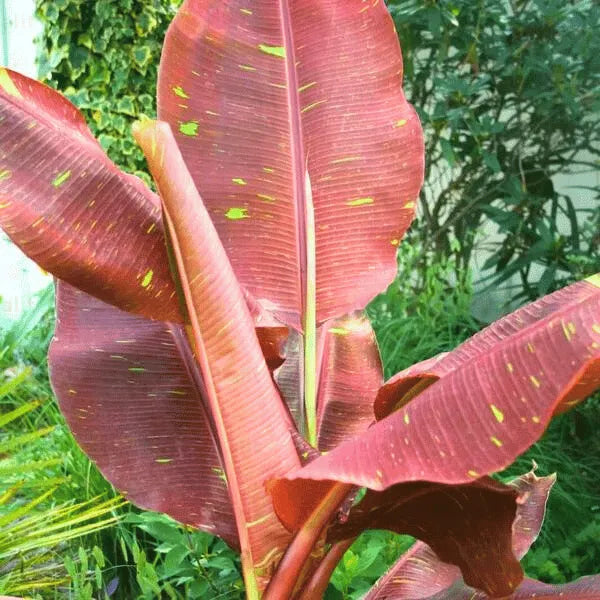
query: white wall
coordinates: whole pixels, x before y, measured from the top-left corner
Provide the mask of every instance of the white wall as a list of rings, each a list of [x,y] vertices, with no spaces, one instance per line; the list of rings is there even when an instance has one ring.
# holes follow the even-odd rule
[[[0,306],[0,320],[17,318],[23,310],[34,302],[33,295],[48,284],[51,278],[43,273],[33,262],[28,259],[2,234],[0,238],[0,295],[4,299]],[[41,25],[34,17],[34,0],[0,0],[0,4],[4,1],[4,13],[7,19],[6,28],[0,22],[0,37],[5,30],[8,34],[6,39],[0,39],[0,49],[7,43],[9,56],[0,56],[4,65],[32,77],[37,77],[37,69],[35,63],[36,50],[34,39],[41,30]],[[3,13],[0,5],[0,18]]]

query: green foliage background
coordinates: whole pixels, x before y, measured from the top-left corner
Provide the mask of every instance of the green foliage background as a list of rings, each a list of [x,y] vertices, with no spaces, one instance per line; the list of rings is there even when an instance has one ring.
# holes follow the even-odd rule
[[[411,233],[426,249],[421,263],[435,262],[454,253],[458,270],[470,268],[475,249],[484,247],[489,253],[483,268],[495,287],[515,276],[513,295],[519,301],[531,299],[600,270],[600,187],[597,179],[588,189],[555,190],[553,176],[597,171],[600,166],[600,31],[600,4],[593,0],[387,0],[400,36],[405,66],[405,84],[407,96],[420,114],[425,133],[427,165],[426,181],[420,197],[421,217]],[[483,225],[499,234],[494,240],[484,238]]]
[[[51,2],[36,0],[36,15],[43,23],[44,29],[39,48],[39,74],[41,79],[62,92],[81,109],[93,132],[113,160],[126,171],[139,175],[148,181],[143,155],[131,137],[131,123],[142,115],[153,117],[156,113],[156,80],[163,38],[181,0],[55,0]]]
[[[600,5],[591,0],[388,0],[403,45],[407,94],[420,113],[426,134],[428,170],[419,222],[411,234],[412,245],[401,248],[398,280],[368,308],[382,349],[387,375],[458,344],[481,326],[471,317],[472,285],[468,274],[482,224],[493,222],[501,234],[486,266],[498,281],[515,274],[520,280],[515,295],[521,299],[547,292],[563,283],[600,270],[600,194],[597,188],[560,195],[553,189],[552,175],[599,165],[600,131]],[[37,14],[45,26],[40,45],[40,76],[79,106],[95,134],[116,164],[147,179],[145,164],[130,135],[130,123],[143,114],[154,117],[157,68],[164,34],[181,0],[36,0]],[[193,533],[161,516],[127,508],[115,512],[121,521],[107,530],[63,546],[51,562],[61,583],[37,594],[44,598],[102,598],[116,586],[112,599],[181,598],[242,598],[241,580],[236,559],[223,543],[202,533]],[[551,500],[545,531],[525,562],[529,574],[555,583],[598,571],[600,522],[598,513],[600,454],[596,433],[600,424],[597,400],[557,419],[543,440],[516,465],[511,473],[527,471],[534,457],[544,474],[558,469],[560,476]],[[13,431],[1,435],[14,436],[51,427],[53,432],[28,445],[25,453],[8,459],[28,462],[62,455],[62,463],[31,474],[31,500],[43,481],[63,480],[54,493],[55,501],[89,501],[99,495],[114,499],[115,493],[77,447],[54,404],[48,399]],[[9,409],[50,393],[43,361],[53,322],[51,302],[43,296],[37,309],[3,336],[0,363],[6,380],[14,367],[34,366],[32,379],[2,401]],[[358,598],[410,541],[391,534],[378,531],[359,538],[337,569],[327,598]],[[18,590],[19,579],[12,578],[0,594]],[[578,164],[583,149],[592,157],[592,165]],[[584,208],[575,209],[582,195],[589,200]],[[8,571],[0,558],[0,576]],[[51,510],[43,502],[36,510]]]

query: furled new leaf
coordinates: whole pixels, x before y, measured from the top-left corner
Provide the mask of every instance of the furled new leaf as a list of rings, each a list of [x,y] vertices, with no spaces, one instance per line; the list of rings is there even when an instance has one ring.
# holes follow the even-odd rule
[[[442,561],[426,543],[417,541],[380,579],[363,600],[410,600],[418,598],[428,598],[449,589],[461,580],[461,571],[455,566]],[[548,496],[556,478],[553,476],[538,478],[533,471],[511,481],[510,486],[518,492],[515,518],[512,524],[512,550],[517,558],[522,558],[536,539],[542,526]],[[468,561],[470,553],[481,554],[487,546],[489,540],[483,540],[482,546],[462,547],[463,554]],[[499,569],[502,563],[495,563],[490,555],[490,561],[483,564],[483,569]],[[493,519],[495,515],[489,514],[488,519]]]
[[[45,85],[0,67],[0,225],[23,251],[47,271],[97,297],[126,310],[158,319],[174,321],[181,320],[167,259],[158,198],[137,178],[123,173],[108,159],[92,135],[79,111],[61,95]]]
[[[484,590],[495,597],[502,597],[513,592],[521,581],[523,574],[512,548],[512,526],[517,510],[515,489],[488,478],[483,478],[474,483],[455,486],[418,482],[399,484],[381,492],[368,491],[364,499],[351,513],[347,522],[332,527],[328,535],[329,539],[336,541],[354,538],[367,529],[385,529],[414,536],[426,542],[444,562],[459,566],[464,578],[471,586]]]
[[[247,3],[240,0],[186,0],[168,32],[159,75],[159,117],[172,125],[185,160],[223,242],[239,280],[265,309],[272,311],[284,322],[300,330],[310,300],[310,261],[316,259],[316,302],[318,323],[363,307],[373,296],[388,285],[396,273],[395,250],[412,218],[423,175],[423,141],[418,119],[402,93],[402,62],[396,33],[384,3],[355,0],[315,0]],[[313,201],[308,198],[305,183],[306,169],[312,185]],[[316,256],[311,256],[311,239],[316,237]]]
[[[234,547],[238,546],[236,528],[222,462],[216,444],[199,370],[194,361],[182,326],[154,321],[132,315],[102,302],[59,281],[57,285],[57,325],[49,356],[52,384],[61,409],[79,444],[96,463],[106,478],[130,500],[141,507],[166,513],[179,521],[220,536]]]
[[[221,453],[239,534],[247,597],[256,599],[289,541],[289,534],[278,521],[264,487],[265,479],[281,476],[300,464],[290,432],[292,425],[264,360],[246,301],[212,223],[184,163],[168,124],[149,121],[136,126],[135,135],[145,153],[163,202],[164,213],[190,322],[186,327],[205,386],[206,395]]]

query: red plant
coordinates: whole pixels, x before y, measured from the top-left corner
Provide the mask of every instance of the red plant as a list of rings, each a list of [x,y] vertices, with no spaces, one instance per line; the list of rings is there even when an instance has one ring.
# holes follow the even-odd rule
[[[552,417],[581,401],[600,385],[600,275],[573,285],[503,318],[449,354],[420,363],[383,384],[378,349],[369,323],[359,310],[395,277],[395,249],[412,219],[423,174],[423,145],[420,123],[401,91],[402,61],[394,27],[382,0],[263,0],[259,2],[186,0],[167,34],[160,71],[158,106],[161,122],[139,122],[134,133],[146,155],[160,195],[118,170],[105,156],[76,109],[52,89],[0,68],[0,224],[27,254],[57,277],[57,329],[49,357],[54,391],[77,440],[111,482],[134,503],[218,535],[240,551],[248,599],[320,598],[339,558],[359,532],[374,527],[412,534],[421,540],[373,590],[368,598],[445,598],[488,597],[592,597],[600,588],[598,578],[561,589],[525,581],[518,561],[538,533],[550,482],[530,475],[507,486],[490,478],[539,438]],[[354,501],[361,486],[368,489],[361,502]]]

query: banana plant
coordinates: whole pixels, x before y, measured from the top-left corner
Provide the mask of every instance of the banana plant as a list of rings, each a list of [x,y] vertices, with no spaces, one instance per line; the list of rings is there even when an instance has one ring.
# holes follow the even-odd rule
[[[396,249],[413,218],[423,177],[423,138],[418,118],[402,92],[402,58],[393,23],[382,0],[185,0],[167,33],[159,73],[158,120],[137,123],[133,134],[144,151],[159,194],[111,164],[77,110],[58,93],[15,72],[0,68],[0,225],[29,256],[57,278],[57,326],[49,357],[53,388],[75,437],[108,479],[132,502],[219,536],[239,551],[248,599],[320,599],[337,562],[355,537],[368,528],[384,528],[418,537],[451,578],[440,599],[457,589],[490,597],[534,597],[518,563],[524,544],[518,532],[524,513],[537,512],[548,483],[504,484],[491,478],[539,438],[552,417],[583,400],[600,385],[600,274],[575,284],[503,318],[449,354],[420,363],[384,383],[378,349],[363,306],[394,279]],[[377,587],[379,598],[406,598],[392,589],[399,577],[391,576]],[[548,598],[563,592],[553,587]]]

